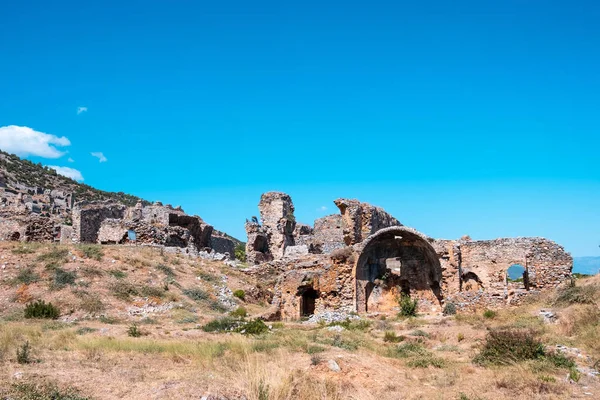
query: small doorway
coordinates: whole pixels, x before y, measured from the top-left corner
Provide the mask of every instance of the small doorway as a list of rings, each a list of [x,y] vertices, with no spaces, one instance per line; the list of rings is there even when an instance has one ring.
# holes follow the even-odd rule
[[[309,317],[313,315],[315,311],[316,300],[319,296],[318,297],[318,292],[311,287],[305,289],[300,291],[301,292],[300,307],[300,317]]]

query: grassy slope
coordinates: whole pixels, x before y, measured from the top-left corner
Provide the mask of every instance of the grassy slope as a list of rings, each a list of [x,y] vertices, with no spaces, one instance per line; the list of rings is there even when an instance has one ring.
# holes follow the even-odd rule
[[[541,360],[526,361],[500,367],[484,367],[471,362],[484,342],[488,329],[508,326],[534,330],[548,348],[557,343],[579,348],[591,360],[581,357],[577,362],[581,365],[590,365],[600,358],[597,336],[600,317],[597,304],[583,304],[598,294],[599,276],[577,283],[582,289],[563,293],[563,303],[557,304],[554,292],[520,307],[500,311],[492,318],[483,318],[483,313],[445,317],[432,316],[404,319],[378,317],[367,323],[353,323],[340,332],[324,326],[308,326],[294,322],[273,324],[270,333],[256,337],[233,334],[208,334],[196,327],[224,314],[214,306],[215,283],[219,286],[221,274],[227,274],[229,289],[250,288],[254,283],[238,271],[219,263],[160,254],[157,250],[105,246],[100,261],[83,257],[98,255],[97,247],[87,248],[34,245],[33,249],[10,243],[0,243],[0,264],[5,264],[0,285],[1,310],[0,335],[0,387],[6,391],[33,390],[14,386],[15,382],[49,382],[63,388],[77,388],[82,396],[103,399],[138,398],[197,398],[209,393],[221,393],[229,398],[266,399],[472,399],[591,398],[600,394],[598,379],[582,376],[577,384],[565,381],[568,371]],[[72,322],[25,320],[21,317],[26,294],[57,303]],[[168,311],[153,313],[146,319],[128,315],[127,308],[134,306],[142,307],[149,304],[182,304]],[[133,295],[127,299],[114,289],[114,283],[125,282],[141,293],[144,287],[159,289],[169,280],[169,290],[152,292],[155,296]],[[56,265],[47,268],[55,259],[63,270],[77,273],[75,283],[56,289],[54,280]],[[28,339],[32,346],[32,358],[40,362],[22,365],[16,362],[16,350]],[[558,324],[544,325],[537,316],[539,310],[552,304],[559,317]],[[199,288],[210,294],[205,300],[193,301],[181,289]],[[145,334],[141,337],[129,337],[126,332],[135,321]],[[259,314],[266,306],[240,302],[253,314]],[[101,301],[103,310],[90,314],[94,304],[90,297]],[[342,370],[336,373],[328,367],[329,360],[335,360]],[[402,343],[384,342],[387,331],[387,337],[403,337]],[[20,280],[33,280],[25,291]],[[65,248],[69,256],[61,258]]]

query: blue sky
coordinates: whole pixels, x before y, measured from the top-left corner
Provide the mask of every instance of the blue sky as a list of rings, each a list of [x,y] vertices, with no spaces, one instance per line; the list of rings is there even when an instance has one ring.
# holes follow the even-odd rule
[[[256,205],[263,190],[282,190],[293,195],[299,220],[307,222],[336,211],[332,201],[338,197],[351,197],[381,205],[403,222],[435,237],[456,238],[466,234],[478,239],[506,236],[544,236],[559,242],[575,255],[600,255],[600,50],[600,4],[592,1],[360,1],[221,1],[143,1],[4,2],[0,8],[0,124],[6,137],[19,138],[25,126],[37,133],[25,140],[12,141],[10,146],[43,145],[66,153],[55,159],[36,148],[27,156],[36,162],[79,170],[86,183],[105,190],[124,191],[149,199],[180,205],[234,236],[244,238],[243,221],[257,213]],[[56,145],[40,132],[66,139]]]

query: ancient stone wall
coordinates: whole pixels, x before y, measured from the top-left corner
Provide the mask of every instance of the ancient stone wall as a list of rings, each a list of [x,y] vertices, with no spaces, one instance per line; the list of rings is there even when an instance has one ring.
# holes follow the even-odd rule
[[[286,247],[295,245],[294,234],[296,223],[294,215],[294,207],[290,196],[281,192],[267,192],[262,195],[258,206],[260,214],[261,225],[254,221],[246,223],[246,230],[248,237],[246,248],[247,261],[255,264],[271,260],[278,260],[284,258]]]
[[[125,206],[112,203],[106,203],[105,202],[88,205],[76,205],[72,214],[73,228],[75,233],[75,237],[78,242],[96,243],[102,222],[106,219],[122,219],[125,212]]]
[[[341,213],[343,233],[343,238],[346,245],[353,245],[364,240],[369,236],[381,229],[393,226],[401,226],[402,224],[395,218],[389,214],[383,209],[366,203],[362,203],[357,200],[340,198],[334,201]]]

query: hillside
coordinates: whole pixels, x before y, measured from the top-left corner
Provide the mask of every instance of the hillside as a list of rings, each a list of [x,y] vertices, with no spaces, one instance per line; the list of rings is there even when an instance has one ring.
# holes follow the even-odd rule
[[[495,311],[483,310],[473,313],[403,317],[390,313],[375,313],[336,323],[309,324],[299,321],[260,324],[253,319],[267,310],[270,293],[254,278],[233,264],[164,253],[157,249],[132,246],[62,245],[6,242],[0,244],[0,398],[96,399],[185,398],[268,400],[283,399],[374,399],[551,399],[594,398],[600,396],[600,383],[594,372],[600,358],[597,334],[600,327],[599,277],[588,278],[536,297],[521,306]],[[59,308],[58,319],[24,319],[26,306],[36,300],[48,301]],[[541,310],[551,310],[550,324],[540,317]]]
[[[41,164],[36,164],[28,160],[19,158],[18,156],[6,153],[0,150],[0,188],[5,187],[13,187],[17,188],[21,185],[27,186],[73,193],[77,201],[85,201],[112,200],[128,206],[134,206],[137,201],[141,200],[146,204],[150,203],[137,197],[121,192],[108,192],[96,189],[88,185],[80,183],[72,179],[57,174],[55,170],[45,167]]]

